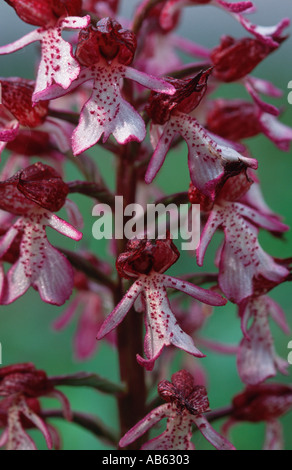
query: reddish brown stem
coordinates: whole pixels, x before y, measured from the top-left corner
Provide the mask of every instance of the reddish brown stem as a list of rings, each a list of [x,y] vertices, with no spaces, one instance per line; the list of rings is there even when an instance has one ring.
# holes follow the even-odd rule
[[[146,398],[145,373],[143,368],[137,362],[136,357],[137,353],[143,355],[143,316],[132,308],[119,326],[117,332],[117,343],[119,356],[120,376],[122,382],[126,384],[127,391],[119,396],[118,400],[121,434],[122,436],[141,419],[145,416],[146,412],[145,408]],[[120,159],[117,174],[117,195],[123,196],[125,205],[135,202],[136,192],[136,179],[135,168],[133,164],[133,159],[136,153],[136,143],[125,146],[123,154]],[[119,285],[116,291],[116,304],[120,301],[124,294],[124,290],[122,280],[120,280]],[[130,445],[127,449],[139,449],[146,436],[142,436],[144,437]],[[127,239],[118,240],[118,254],[125,250]]]

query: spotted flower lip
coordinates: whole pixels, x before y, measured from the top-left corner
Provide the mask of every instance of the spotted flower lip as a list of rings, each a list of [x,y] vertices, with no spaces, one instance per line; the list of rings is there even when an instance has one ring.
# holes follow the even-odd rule
[[[278,371],[285,375],[287,374],[288,362],[277,355],[269,325],[269,317],[271,317],[281,328],[288,335],[290,331],[284,313],[280,306],[272,299],[266,295],[261,295],[244,301],[239,307],[239,314],[244,335],[239,347],[237,359],[238,372],[241,379],[246,385],[257,385],[276,375]],[[251,326],[248,325],[252,321]]]
[[[181,370],[172,375],[172,381],[164,380],[159,383],[158,388],[159,395],[168,403],[154,409],[123,436],[119,443],[119,447],[125,447],[137,439],[154,426],[163,418],[167,418],[167,426],[165,431],[158,436],[142,445],[141,450],[194,450],[195,446],[191,441],[192,435],[192,427],[194,424],[207,440],[218,450],[236,450],[230,442],[215,431],[204,416],[203,413],[209,410],[209,403],[206,390],[204,386],[195,386],[193,377],[187,370]]]
[[[53,440],[49,428],[43,419],[39,416],[40,410],[40,405],[38,399],[25,398],[22,396],[17,396],[11,400],[10,398],[4,399],[0,402],[0,411],[2,418],[1,427],[5,429],[0,437],[0,447],[5,447],[6,450],[37,450],[35,443],[26,431],[26,428],[37,428],[43,435],[48,449],[52,449],[53,445]]]
[[[232,146],[230,142],[222,140],[219,137],[211,135],[202,127],[196,119],[182,112],[175,111],[171,116],[169,120],[164,126],[162,133],[152,156],[145,175],[145,180],[148,184],[152,182],[158,173],[162,166],[173,141],[179,135],[186,141],[188,148],[188,164],[191,180],[194,186],[198,188],[204,195],[214,201],[218,193],[221,189],[227,179],[240,173],[247,168],[257,169],[258,165],[257,160],[243,156]]]
[[[205,355],[195,347],[192,339],[180,328],[172,311],[167,295],[167,288],[176,289],[209,305],[223,306],[227,302],[218,294],[209,290],[205,290],[187,282],[162,274],[167,268],[177,260],[177,253],[168,237],[154,242],[130,241],[127,251],[118,258],[117,263],[118,269],[122,276],[128,278],[135,278],[134,282],[123,298],[103,323],[97,334],[97,339],[101,339],[121,323],[128,312],[134,305],[137,299],[141,299],[142,309],[145,313],[145,321],[146,333],[144,343],[145,359],[137,353],[137,361],[148,370],[152,370],[155,363],[165,346],[174,345],[199,358]]]
[[[240,154],[232,143],[208,132],[190,113],[198,106],[206,91],[208,78],[214,69],[210,68],[200,72],[191,80],[171,80],[177,91],[173,96],[169,97],[162,95],[151,95],[147,109],[152,120],[150,133],[155,134],[156,129],[159,125],[159,139],[153,139],[154,151],[145,175],[145,182],[148,184],[152,182],[161,168],[173,141],[179,136],[186,141],[188,149],[188,166],[192,183],[206,196],[214,201],[218,193],[228,178],[242,172],[244,168],[252,168],[257,169],[258,164],[256,160]]]
[[[30,0],[27,2],[20,0],[10,0],[9,3],[15,8],[17,13],[26,21],[41,26],[12,43],[0,47],[0,55],[13,53],[32,43],[40,41],[41,45],[41,58],[38,70],[34,92],[32,100],[36,101],[36,94],[43,92],[54,83],[67,90],[71,83],[78,77],[80,70],[80,65],[73,55],[73,46],[62,38],[62,30],[82,29],[90,24],[90,17],[68,16],[67,12],[75,11],[76,7],[81,3],[78,0],[62,2],[59,0],[47,0],[43,3],[38,0]]]
[[[47,303],[55,305],[63,305],[71,295],[74,285],[72,268],[66,257],[50,244],[47,238],[45,228],[49,226],[64,235],[77,241],[81,239],[82,234],[69,224],[56,216],[55,214],[49,213],[44,209],[38,209],[30,212],[25,216],[20,217],[11,227],[0,241],[0,257],[3,258],[18,235],[22,235],[19,247],[19,258],[8,271],[4,280],[0,302],[1,304],[6,305],[11,303],[26,293],[30,286],[38,291],[42,300]]]

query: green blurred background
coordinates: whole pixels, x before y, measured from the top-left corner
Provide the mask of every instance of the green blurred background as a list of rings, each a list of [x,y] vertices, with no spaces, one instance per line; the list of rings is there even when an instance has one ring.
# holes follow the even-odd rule
[[[27,294],[10,306],[1,306],[0,323],[0,341],[2,345],[3,365],[20,362],[31,362],[51,375],[67,374],[82,371],[95,372],[112,380],[118,380],[117,354],[109,345],[101,342],[95,355],[92,359],[82,363],[73,358],[72,344],[77,322],[77,317],[65,331],[56,333],[52,328],[52,323],[65,309],[42,303],[37,292],[30,290]],[[256,137],[247,142],[253,155],[259,162],[259,174],[265,199],[271,208],[282,216],[285,223],[292,226],[291,198],[292,170],[291,152],[281,153],[266,137]],[[223,33],[239,37],[245,35],[244,30],[230,17],[222,11],[211,7],[197,7],[185,9],[179,32],[194,41],[210,47],[215,46]],[[208,392],[212,410],[228,404],[233,396],[244,388],[237,374],[235,357],[221,355],[206,351],[208,356],[201,361],[208,377]],[[292,107],[287,103],[288,83],[292,79],[291,60],[291,39],[288,39],[279,50],[256,69],[253,75],[273,81],[283,92],[283,98],[272,102],[285,109],[281,121],[292,125]],[[63,388],[75,410],[97,414],[110,428],[117,429],[117,410],[114,398],[86,389]],[[78,244],[48,230],[48,235],[54,244],[71,249],[86,248],[114,263],[105,243],[94,240],[91,231],[94,220],[91,215],[92,201],[82,196],[72,196],[84,216],[84,239]],[[236,345],[242,336],[235,308],[231,303],[222,308],[216,309],[201,333],[209,338]],[[170,152],[166,162],[155,183],[167,193],[187,190],[189,178],[186,162],[186,147],[182,145],[179,152]],[[57,420],[51,420],[60,429],[64,450],[83,450],[110,449],[110,447],[75,425]],[[10,56],[0,58],[2,76],[20,76],[33,79],[37,51],[35,46],[30,46]],[[263,25],[273,25],[285,16],[291,17],[291,3],[286,0],[254,0],[259,11],[251,19]],[[2,0],[0,6],[1,45],[13,41],[32,29],[18,19],[13,9]],[[241,424],[232,430],[231,437],[236,448],[245,450],[260,449],[263,443],[264,425]],[[198,268],[194,260],[184,251],[172,272],[176,274],[214,270],[213,258],[221,238],[215,237],[208,250],[204,269]],[[292,257],[292,236],[290,231],[282,241],[264,233],[259,237],[265,251],[276,257]],[[113,189],[114,177],[114,163],[110,154],[98,148],[89,152],[95,159],[106,181]],[[285,283],[270,294],[284,308],[289,323],[292,328],[291,286]],[[292,333],[287,337],[271,322],[277,354],[286,359],[288,354],[288,343],[292,338]],[[222,86],[219,96],[248,98],[242,86]],[[291,416],[291,412],[282,419],[285,430],[285,448],[292,450]],[[123,0],[122,5],[122,14],[130,19],[137,1]],[[198,432],[194,439],[197,449],[212,449]],[[76,168],[68,163],[67,181],[80,178]],[[38,432],[32,431],[39,449],[46,449],[44,441]],[[287,376],[278,376],[272,380],[291,383],[292,365]],[[55,408],[56,403],[52,400],[46,400],[47,406]],[[213,426],[219,430],[222,422],[218,422]],[[6,155],[2,157],[1,168],[5,163]],[[177,362],[182,357],[179,352]]]

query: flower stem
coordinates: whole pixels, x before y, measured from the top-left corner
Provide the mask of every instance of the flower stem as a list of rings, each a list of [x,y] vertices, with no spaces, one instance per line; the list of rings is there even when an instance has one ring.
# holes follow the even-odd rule
[[[120,377],[122,382],[126,384],[127,389],[126,393],[120,394],[118,401],[120,421],[121,435],[123,435],[141,419],[145,416],[145,412],[146,392],[144,368],[137,363],[136,356],[138,354],[143,355],[143,316],[136,312],[133,307],[118,328],[117,333],[117,343],[119,355]],[[125,205],[135,202],[136,192],[136,176],[133,161],[137,148],[135,142],[125,146],[125,150],[121,156],[117,171],[117,195],[123,196]],[[117,290],[116,288],[115,298],[116,304],[120,301],[124,294],[124,288],[121,278]],[[139,449],[147,436],[143,436],[142,440],[137,441],[129,446],[128,449]],[[122,253],[125,248],[127,239],[118,240],[118,254]]]

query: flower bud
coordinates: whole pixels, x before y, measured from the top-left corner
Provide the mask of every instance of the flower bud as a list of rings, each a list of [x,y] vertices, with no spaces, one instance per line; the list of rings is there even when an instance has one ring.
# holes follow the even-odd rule
[[[257,39],[249,38],[235,39],[229,36],[224,36],[221,41],[221,44],[212,51],[211,56],[212,62],[215,67],[213,73],[214,77],[223,82],[231,82],[239,80],[247,75],[264,59],[273,51],[277,48],[265,43]]]
[[[48,113],[48,109],[49,101],[42,101],[33,106],[32,101],[32,97],[34,90],[34,82],[23,79],[10,79],[8,80],[1,80],[2,98],[2,104],[18,121],[20,125],[32,128],[36,127],[42,124],[46,118]]]

